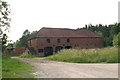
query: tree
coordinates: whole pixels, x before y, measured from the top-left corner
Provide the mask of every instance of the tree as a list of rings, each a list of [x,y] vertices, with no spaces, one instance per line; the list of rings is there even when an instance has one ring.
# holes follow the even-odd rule
[[[104,41],[104,45],[105,47],[109,46],[113,46],[113,41],[114,35],[117,35],[120,31],[120,23],[114,23],[116,24],[105,25],[99,24],[95,26],[91,24],[87,25],[84,25],[86,26],[80,29],[85,29],[90,30],[94,32],[103,36]],[[115,43],[115,42],[114,41],[114,43]]]
[[[5,34],[3,34],[2,41],[2,50],[3,52],[6,46],[5,45],[7,42],[7,37],[9,37]]]
[[[120,39],[119,41],[120,37],[120,33],[119,31],[118,35],[114,35],[113,44],[115,47],[116,45],[120,46]]]
[[[7,41],[7,35],[5,34],[3,34],[2,43],[2,45],[5,45]]]
[[[4,50],[6,46],[5,45],[7,41],[7,36],[4,31],[8,30],[9,26],[10,28],[10,23],[11,19],[9,18],[10,12],[10,7],[8,3],[4,1],[0,1],[0,38],[2,38],[1,42],[2,41],[1,43],[0,43],[2,47],[2,52]]]
[[[10,14],[10,7],[8,3],[4,1],[0,1],[0,37],[4,36],[1,34],[5,33],[3,32],[9,29],[8,28],[10,27],[10,22],[11,20],[9,16]]]
[[[20,40],[18,40],[13,44],[15,48],[16,47],[21,47],[22,45],[20,42]]]
[[[13,44],[11,43],[9,43],[6,48],[8,51],[12,51],[13,49]]]
[[[30,31],[28,29],[23,32],[23,36],[26,36],[30,34]]]
[[[27,47],[28,47],[27,42],[28,38],[30,37],[30,33],[29,30],[25,30],[23,33],[23,35],[20,39],[22,46]]]
[[[28,47],[27,42],[28,38],[30,37],[30,33],[29,30],[25,30],[22,35],[22,37],[18,40],[16,41],[15,46],[16,47],[20,47],[25,46],[23,47]]]
[[[111,36],[117,35],[120,31],[120,24],[119,26],[120,22],[119,24],[115,23],[116,24],[112,25],[111,30]]]

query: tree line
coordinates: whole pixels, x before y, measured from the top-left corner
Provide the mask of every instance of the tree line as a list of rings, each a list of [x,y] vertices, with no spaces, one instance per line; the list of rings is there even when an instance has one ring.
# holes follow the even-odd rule
[[[103,43],[104,47],[113,46],[119,45],[120,47],[120,39],[119,41],[120,37],[120,23],[114,23],[116,24],[104,25],[100,24],[98,25],[94,25],[90,24],[86,25],[82,28],[77,28],[81,30],[84,29],[89,30],[96,33],[97,34],[102,36],[103,38]],[[25,30],[22,35],[22,37],[12,44],[8,44],[7,48],[10,49],[8,48],[16,47],[20,47],[25,46],[23,47],[28,47],[27,43],[28,39],[34,37],[37,33],[37,31],[30,32],[29,30]],[[7,38],[5,34],[3,37],[3,44],[7,42],[6,41]]]
[[[114,23],[116,24],[105,25],[99,24],[100,25],[95,25],[89,24],[84,26],[86,27],[80,28],[77,29],[84,29],[92,31],[102,36],[103,38],[103,43],[104,47],[111,46],[119,45],[120,43],[119,36],[120,38],[120,23]],[[29,30],[25,30],[23,33],[22,37],[14,43],[15,47],[19,47],[23,46],[27,47],[28,45],[27,46],[27,41],[30,37],[35,35],[37,32],[38,31],[33,31],[31,34]]]
[[[7,43],[7,39],[8,37],[5,32],[5,31],[9,29],[10,25],[11,18],[9,17],[11,10],[10,11],[10,6],[7,2],[3,1],[1,1],[0,4],[0,10],[1,8],[0,15],[1,15],[0,18],[0,39],[1,37],[0,42],[0,46],[2,46],[2,50],[3,49],[7,48],[10,49],[14,47],[20,47],[25,46],[23,47],[28,47],[27,42],[27,41],[29,38],[34,36],[35,34],[36,36],[37,31],[33,31],[31,34],[29,30],[25,30],[23,33],[21,38],[16,41],[16,42],[12,44],[8,44],[7,47],[5,44]],[[102,36],[103,37],[104,47],[111,46],[116,46],[116,45],[120,46],[120,39],[119,41],[120,37],[120,23],[114,23],[116,24],[104,25],[100,24],[96,25],[89,24],[84,26],[83,28],[77,28],[79,29],[83,29],[90,30]]]
[[[83,29],[90,30],[102,36],[103,37],[103,41],[104,47],[118,45],[120,45],[120,39],[119,41],[120,37],[120,23],[114,23],[116,24],[105,25],[99,24],[100,25],[95,25],[89,24],[84,26],[86,27],[80,28],[77,29]]]

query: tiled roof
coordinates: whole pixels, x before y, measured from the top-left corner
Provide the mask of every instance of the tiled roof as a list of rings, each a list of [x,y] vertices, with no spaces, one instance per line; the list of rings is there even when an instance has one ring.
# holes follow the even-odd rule
[[[37,37],[101,37],[101,36],[89,30],[77,30],[73,29],[61,28],[49,28],[43,27],[43,28],[39,30],[36,36]]]

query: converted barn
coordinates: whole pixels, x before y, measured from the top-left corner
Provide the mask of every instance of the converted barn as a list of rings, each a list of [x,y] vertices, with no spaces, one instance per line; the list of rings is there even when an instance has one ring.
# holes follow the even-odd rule
[[[78,30],[63,28],[46,28],[44,27],[41,29],[28,40],[28,47],[31,52],[33,52],[34,55],[45,56],[51,55],[56,53],[58,51],[62,49],[68,49],[72,48],[83,49],[98,48],[101,48],[103,45],[102,37],[99,35],[89,30]]]

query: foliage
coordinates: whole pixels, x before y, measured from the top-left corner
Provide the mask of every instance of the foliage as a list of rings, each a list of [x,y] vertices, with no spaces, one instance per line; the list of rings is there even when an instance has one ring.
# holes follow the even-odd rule
[[[31,54],[27,54],[25,53],[19,56],[21,58],[33,58],[35,57]]]
[[[9,16],[10,14],[10,5],[6,2],[1,0],[0,3],[0,38],[3,40],[0,41],[0,45],[2,42],[2,50],[3,52],[6,47],[5,45],[7,41],[7,35],[5,33],[6,29],[7,31],[10,26],[10,22],[11,20]]]
[[[17,47],[22,47],[20,46],[28,47],[27,42],[27,40],[34,37],[37,33],[37,31],[33,31],[31,34],[29,30],[25,30],[23,33],[22,37],[14,43],[14,46]]]
[[[113,25],[112,24],[111,31],[111,36],[117,35],[120,31],[120,23],[117,24],[117,23]]]
[[[120,39],[119,41],[120,37],[120,33],[119,31],[118,35],[115,35],[113,41],[113,45],[116,46],[116,45],[120,46]]]
[[[3,52],[6,47],[5,45],[7,42],[7,37],[9,37],[5,34],[3,34],[2,39],[2,50]]]
[[[14,42],[13,46],[14,44],[14,47],[21,47],[22,45],[20,42],[20,40],[16,40],[18,41]]]
[[[7,35],[5,34],[3,34],[2,41],[2,45],[6,44],[7,40]]]
[[[10,43],[7,45],[7,49],[9,49],[13,48],[13,44],[11,43]]]
[[[31,75],[31,71],[32,73],[33,69],[31,66],[20,61],[15,59],[12,59],[9,57],[14,56],[16,55],[6,55],[4,54],[2,58],[2,77],[5,78],[32,78],[33,76],[34,75]]]
[[[85,29],[90,30],[98,34],[103,36],[104,45],[105,47],[108,46],[112,46],[113,44],[113,39],[114,35],[117,35],[120,31],[120,23],[116,23],[114,24],[106,25],[98,24],[100,25],[95,25],[95,26],[91,24],[87,25],[85,25],[85,27],[79,29]]]
[[[99,63],[103,62],[110,63],[117,63],[118,61],[118,48],[116,47],[106,47],[108,48],[96,49],[84,49],[80,50],[72,49],[62,50],[56,54],[51,56],[46,57],[45,59],[48,60],[62,61],[66,62],[81,63]]]
[[[14,42],[15,47],[21,47],[22,46],[27,47],[28,45],[27,46],[27,41],[30,36],[30,32],[27,30],[26,29],[23,33],[22,37],[18,40],[17,40],[15,44]]]
[[[11,20],[9,16],[10,14],[10,5],[8,3],[4,1],[0,1],[0,37],[2,37],[2,34],[4,30],[8,30],[8,29],[10,26],[10,22]]]

